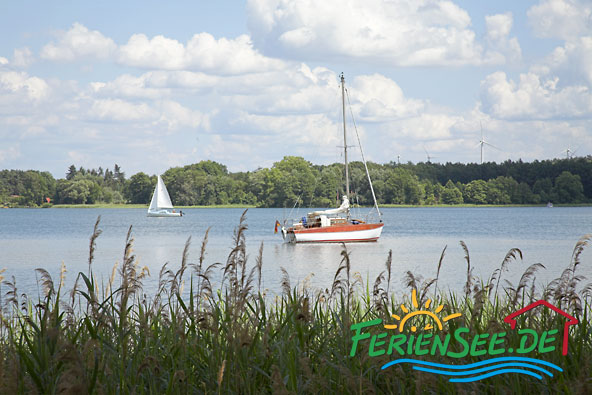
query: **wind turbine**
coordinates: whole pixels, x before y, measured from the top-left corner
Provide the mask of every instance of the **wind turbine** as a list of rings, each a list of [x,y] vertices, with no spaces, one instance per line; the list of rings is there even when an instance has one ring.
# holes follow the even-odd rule
[[[427,163],[431,163],[431,159],[436,157],[434,157],[430,155],[425,147],[425,145],[423,148],[426,154],[427,158]]]
[[[562,151],[558,154],[556,155],[562,155],[560,154],[566,153],[566,159],[571,159],[575,156],[574,155],[579,148],[579,147],[574,150],[571,149],[571,144],[568,148]]]
[[[483,160],[484,156],[483,153],[483,149],[484,145],[487,145],[498,150],[500,150],[499,148],[495,146],[484,140],[482,124],[480,120],[481,132],[481,139],[477,145],[478,146],[480,146],[480,154],[481,164],[483,164]]]

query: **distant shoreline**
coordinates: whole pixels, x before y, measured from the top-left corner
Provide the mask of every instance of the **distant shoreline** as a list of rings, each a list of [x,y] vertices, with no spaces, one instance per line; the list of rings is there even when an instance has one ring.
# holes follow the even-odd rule
[[[392,204],[386,204],[379,207],[380,208],[427,208],[431,207],[444,208],[455,208],[453,207],[462,208],[492,208],[515,207],[547,207],[546,204],[482,204],[454,204],[446,205],[448,204],[425,205],[408,205],[404,204],[400,205]],[[592,207],[592,203],[582,203],[578,204],[555,204],[550,208],[557,207]]]
[[[546,207],[546,204],[510,204],[502,205],[484,204],[480,205],[476,204],[466,204],[448,205],[444,204],[430,205],[386,204],[378,206],[381,208],[492,208],[515,207]],[[67,209],[70,208],[98,208],[121,209],[125,208],[142,209],[148,209],[148,205],[138,204],[59,204],[55,205],[47,205],[43,207],[30,207],[24,206],[12,208],[32,208],[36,209],[47,208]],[[257,208],[257,206],[251,205],[230,204],[226,205],[213,205],[183,206],[179,206],[174,209],[178,210],[198,208],[203,209],[238,208]],[[580,204],[554,204],[554,207],[592,207],[592,203],[582,203]],[[361,208],[372,208],[363,206]],[[279,208],[277,207],[268,207],[271,208]],[[9,208],[7,207],[0,207],[1,208]]]
[[[149,206],[147,203],[146,205],[140,204],[60,204],[51,206],[53,208],[143,208],[147,210]],[[174,210],[180,210],[190,208],[256,208],[252,205],[247,205],[230,204],[226,205],[220,205],[198,206],[176,206]]]

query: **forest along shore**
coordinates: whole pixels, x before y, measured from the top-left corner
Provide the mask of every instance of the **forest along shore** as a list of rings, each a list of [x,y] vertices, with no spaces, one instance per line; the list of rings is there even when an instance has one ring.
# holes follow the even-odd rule
[[[592,156],[565,159],[527,162],[509,160],[502,163],[467,164],[457,163],[380,164],[368,163],[379,205],[512,205],[581,204],[592,203]],[[307,207],[332,207],[338,202],[344,188],[343,164],[316,165],[299,157],[287,156],[271,167],[245,172],[229,172],[226,166],[212,161],[204,161],[182,167],[171,168],[161,175],[176,207],[291,207],[297,204]],[[87,169],[70,165],[63,178],[57,179],[48,171],[26,170],[0,170],[0,207],[49,207],[53,205],[129,204],[148,205],[157,178],[140,171],[128,178],[116,163],[113,169]],[[352,204],[371,206],[372,202],[362,162],[354,162],[349,164],[353,195]]]

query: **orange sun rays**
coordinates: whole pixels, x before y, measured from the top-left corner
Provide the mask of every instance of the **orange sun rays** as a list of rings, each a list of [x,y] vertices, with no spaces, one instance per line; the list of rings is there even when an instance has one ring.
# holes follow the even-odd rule
[[[429,310],[432,303],[431,299],[427,300],[422,307],[426,309],[419,310],[420,306],[417,297],[417,291],[413,288],[412,295],[412,305],[415,311],[412,311],[403,304],[400,305],[401,310],[406,314],[402,318],[398,315],[394,314],[391,315],[399,324],[385,324],[384,329],[397,329],[402,332],[406,323],[413,317],[422,315],[430,317],[437,326],[440,331],[443,328],[442,323],[461,316],[461,313],[454,313],[440,319],[436,314],[441,312],[444,306],[442,305],[437,306],[433,312]],[[433,323],[428,323],[422,328],[425,330],[429,330],[434,328]],[[417,327],[413,324],[410,328],[412,332],[417,332]]]

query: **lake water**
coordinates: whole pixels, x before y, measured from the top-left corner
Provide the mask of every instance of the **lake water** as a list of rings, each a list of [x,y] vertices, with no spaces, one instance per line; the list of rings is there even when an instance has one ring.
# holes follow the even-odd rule
[[[381,239],[376,243],[349,244],[347,248],[351,252],[352,271],[360,273],[364,281],[370,280],[370,289],[376,277],[383,269],[389,250],[393,250],[393,271],[391,289],[408,293],[403,284],[403,277],[408,270],[427,279],[435,276],[437,264],[444,246],[448,246],[441,270],[439,287],[461,290],[466,278],[466,262],[459,241],[467,243],[474,274],[485,279],[499,266],[510,248],[516,247],[522,249],[524,260],[510,263],[510,271],[502,276],[517,285],[520,276],[531,263],[542,263],[547,268],[537,274],[537,282],[546,283],[560,275],[570,261],[574,246],[580,237],[592,231],[592,207],[509,207],[505,208],[386,208],[382,210],[385,226]],[[0,210],[0,268],[6,268],[5,277],[15,276],[19,292],[37,296],[35,267],[49,270],[57,284],[62,261],[66,265],[68,290],[79,271],[87,272],[89,241],[96,219],[100,214],[102,235],[98,238],[93,271],[107,282],[114,264],[122,260],[128,226],[133,225],[134,251],[140,264],[149,268],[152,277],[144,284],[147,294],[154,290],[160,268],[168,261],[173,269],[179,268],[185,241],[191,236],[190,262],[196,262],[199,256],[201,242],[207,228],[211,227],[207,248],[206,263],[224,262],[231,249],[233,232],[244,209],[185,209],[183,218],[147,218],[145,209],[8,209]],[[273,234],[275,220],[285,218],[286,209],[249,209],[247,213],[247,242],[250,265],[254,264],[260,243],[264,242],[263,267],[263,286],[273,292],[280,290],[281,266],[288,271],[292,286],[306,282],[313,288],[330,288],[341,257],[341,245],[290,245],[283,242],[280,234]],[[583,252],[580,272],[592,282],[592,252],[592,246]]]

